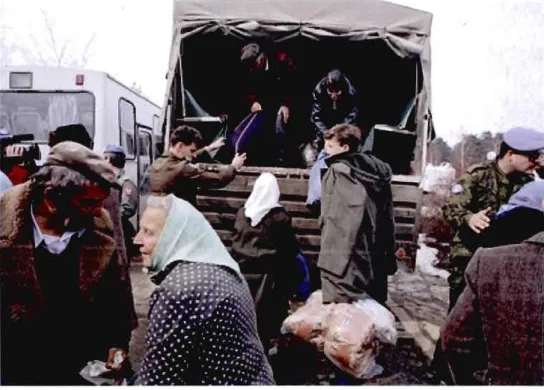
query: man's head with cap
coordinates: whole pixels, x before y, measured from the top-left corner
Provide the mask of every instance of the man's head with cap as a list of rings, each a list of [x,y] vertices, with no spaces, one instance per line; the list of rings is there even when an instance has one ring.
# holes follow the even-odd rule
[[[349,87],[349,83],[346,78],[346,77],[341,71],[337,69],[333,69],[328,73],[326,78],[325,83],[329,97],[334,101],[338,100],[343,94],[347,93]]]
[[[507,131],[504,136],[499,155],[499,160],[504,167],[508,167],[510,172],[528,172],[534,170],[537,165],[537,162],[541,157],[544,152],[544,133],[530,128],[522,127],[516,127]]]
[[[87,131],[84,125],[80,124],[72,124],[68,125],[59,127],[49,134],[49,146],[52,147],[62,142],[69,141],[75,142],[80,144],[90,149],[94,148],[93,147],[93,141],[91,137]]]
[[[110,144],[105,147],[104,153],[104,158],[116,171],[124,169],[126,162],[126,154],[122,146]]]
[[[37,213],[43,217],[51,219],[51,226],[55,226],[59,233],[68,230],[75,231],[85,227],[92,221],[92,217],[101,211],[103,203],[109,193],[110,188],[119,188],[114,171],[103,158],[89,149],[75,142],[67,141],[55,145],[51,150],[44,165],[31,179],[31,186],[33,206]]]

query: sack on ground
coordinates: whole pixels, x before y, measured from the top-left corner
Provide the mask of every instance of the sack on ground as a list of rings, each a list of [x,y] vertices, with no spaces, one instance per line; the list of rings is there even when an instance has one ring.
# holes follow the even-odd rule
[[[384,369],[374,361],[378,354],[380,342],[395,345],[397,340],[397,334],[394,315],[383,306],[371,298],[364,299],[353,303],[323,304],[321,291],[316,291],[310,297],[306,303],[284,321],[281,333],[291,333],[310,343],[314,344],[319,350],[324,352],[328,359],[339,368],[355,377],[368,379],[380,374]]]
[[[323,337],[324,333],[323,327],[325,321],[334,305],[330,304],[326,305],[322,303],[322,295],[321,291],[315,291],[310,297],[305,304],[287,318],[283,323],[281,331],[284,334],[293,334],[302,339],[315,345],[318,349],[322,350],[324,343]]]
[[[376,337],[382,342],[387,344],[396,345],[397,339],[397,330],[395,324],[395,318],[393,314],[378,302],[371,298],[358,301],[354,304],[370,317],[376,328]]]
[[[369,378],[377,374],[375,359],[378,352],[378,345],[376,337],[376,327],[371,317],[355,304],[342,304],[336,304],[329,314],[326,325],[327,331],[325,338],[324,351],[325,355],[340,369],[358,378]]]

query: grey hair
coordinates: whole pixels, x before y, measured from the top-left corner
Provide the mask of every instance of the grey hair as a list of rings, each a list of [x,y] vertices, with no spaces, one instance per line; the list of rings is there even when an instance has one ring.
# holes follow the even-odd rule
[[[68,199],[73,196],[74,193],[81,193],[83,189],[89,187],[94,183],[82,174],[66,167],[60,166],[44,166],[36,173],[31,178],[31,188],[33,200],[42,200],[47,187],[51,188],[55,197],[58,199]]]
[[[171,210],[173,202],[173,196],[175,196],[171,194],[169,195],[149,195],[146,201],[146,203],[147,207],[160,208],[164,210],[167,214]]]

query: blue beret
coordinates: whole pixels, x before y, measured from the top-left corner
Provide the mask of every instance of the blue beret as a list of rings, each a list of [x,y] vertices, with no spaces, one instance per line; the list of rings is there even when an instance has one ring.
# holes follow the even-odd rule
[[[105,149],[104,153],[112,153],[121,154],[124,156],[126,156],[126,154],[124,150],[121,146],[118,145],[108,144]]]
[[[509,130],[504,134],[504,142],[509,146],[514,149],[518,151],[525,152],[533,152],[538,151],[544,148],[544,133],[533,129],[521,127],[517,127]]]

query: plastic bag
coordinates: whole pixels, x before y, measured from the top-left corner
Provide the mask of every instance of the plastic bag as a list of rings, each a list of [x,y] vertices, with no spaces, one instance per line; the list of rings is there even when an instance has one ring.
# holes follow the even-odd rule
[[[358,378],[370,378],[380,373],[380,370],[376,368],[375,358],[378,352],[378,344],[376,340],[376,327],[371,317],[357,305],[341,303],[342,304],[336,304],[329,314],[326,327],[327,331],[325,338],[324,349],[325,355],[338,367],[342,370]]]
[[[352,303],[322,304],[322,291],[316,291],[310,297],[305,304],[285,320],[282,327],[282,333],[291,333],[311,343],[324,352],[328,359],[340,369],[358,378],[369,379],[382,373],[384,369],[376,363],[375,359],[378,354],[380,342],[395,345],[397,340],[397,331],[395,325],[395,317],[390,311],[373,299],[369,298]]]
[[[326,305],[322,303],[322,296],[321,291],[315,291],[310,297],[306,303],[295,312],[288,317],[284,322],[281,330],[282,334],[293,334],[302,339],[315,345],[320,350],[322,350],[324,343],[323,335],[324,333],[323,329],[325,321],[334,305],[332,304]]]
[[[386,344],[396,345],[397,339],[397,330],[395,324],[395,318],[393,314],[383,306],[373,299],[368,297],[367,299],[357,301],[355,305],[368,315],[372,320],[376,328],[376,335],[379,340]]]

